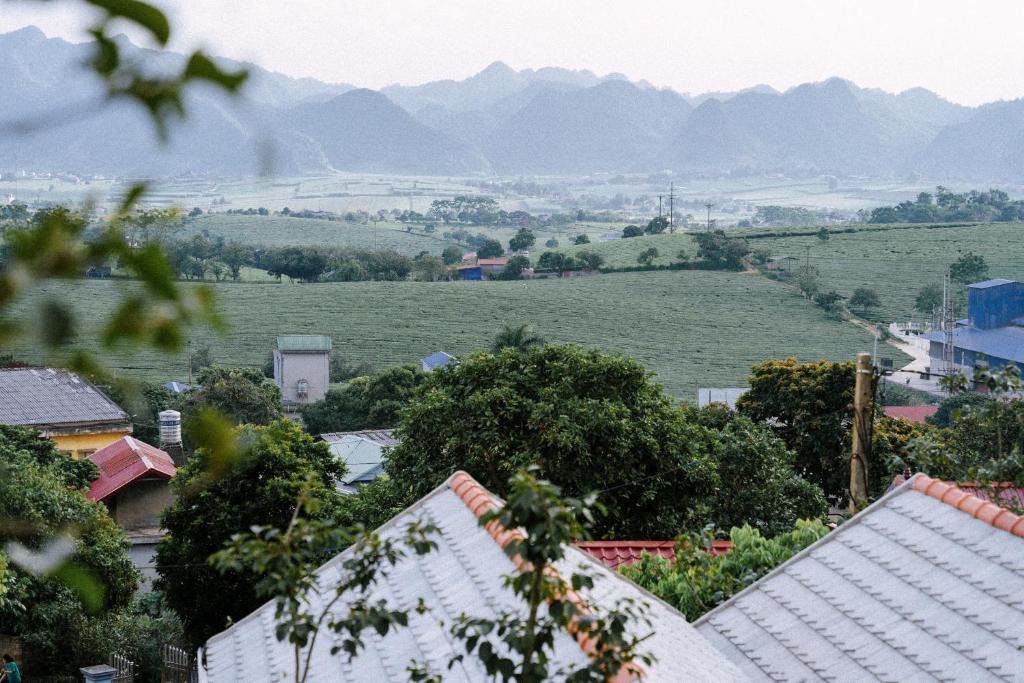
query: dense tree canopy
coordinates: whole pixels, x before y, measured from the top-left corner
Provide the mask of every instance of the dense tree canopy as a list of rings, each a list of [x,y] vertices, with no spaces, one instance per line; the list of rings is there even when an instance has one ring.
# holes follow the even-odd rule
[[[0,615],[4,632],[21,638],[39,667],[36,673],[73,672],[84,661],[107,654],[87,649],[84,633],[107,615],[127,606],[138,584],[139,575],[128,557],[128,541],[107,513],[104,505],[87,501],[82,491],[99,473],[90,461],[73,461],[57,451],[53,443],[32,430],[4,426],[0,428],[0,518],[7,522],[0,531],[0,543],[16,542],[37,553],[57,538],[70,534],[71,554],[46,573],[33,573],[9,561],[6,550],[0,550]]]
[[[486,239],[477,249],[477,256],[480,258],[497,258],[503,256],[504,250],[500,242],[494,239]]]
[[[232,369],[215,366],[204,370],[196,379],[201,388],[185,395],[181,403],[181,412],[186,423],[195,417],[205,408],[214,409],[235,424],[267,424],[281,416],[281,394],[276,384],[266,379],[260,371],[255,369]]]
[[[402,443],[392,451],[386,470],[409,501],[425,495],[456,470],[465,469],[489,489],[504,496],[510,476],[526,465],[539,463],[541,476],[561,486],[568,496],[599,491],[609,514],[598,521],[594,533],[603,537],[665,537],[704,523],[708,514],[706,499],[714,492],[716,480],[713,458],[708,453],[705,430],[685,419],[639,364],[632,360],[570,346],[546,346],[523,353],[507,349],[496,355],[478,353],[458,365],[433,372],[406,411],[400,429]]]
[[[738,269],[742,267],[742,260],[751,250],[746,240],[727,236],[723,230],[716,230],[712,232],[695,233],[694,238],[698,246],[697,257],[723,268]]]
[[[358,377],[351,380],[342,387],[329,390],[324,399],[301,407],[301,415],[308,431],[313,434],[395,426],[399,422],[400,413],[418,386],[423,382],[425,375],[417,366],[408,365],[389,368],[368,376]]]
[[[751,389],[737,400],[738,410],[756,421],[767,422],[796,455],[796,469],[807,479],[820,485],[829,496],[842,500],[849,485],[849,426],[851,421],[855,368],[853,362],[833,363],[825,361],[801,364],[793,358],[782,360],[772,360],[754,365],[750,379]]]
[[[1018,221],[1024,219],[1024,201],[1010,199],[1005,191],[994,189],[984,192],[975,190],[965,193],[954,193],[939,185],[935,194],[924,192],[919,193],[915,201],[906,201],[894,206],[877,208],[871,211],[869,223],[915,223],[969,221]]]
[[[329,519],[339,510],[335,481],[343,475],[343,467],[333,458],[326,444],[303,432],[295,422],[280,420],[266,426],[242,426],[237,433],[243,449],[227,469],[221,468],[218,455],[205,449],[198,450],[172,481],[176,502],[164,512],[163,523],[170,535],[159,544],[156,562],[160,577],[156,586],[164,592],[169,605],[182,617],[188,639],[196,645],[225,627],[229,618],[237,619],[254,610],[261,602],[254,592],[252,575],[242,572],[219,573],[207,563],[209,556],[223,547],[233,534],[245,532],[255,525],[286,527],[295,509],[300,491],[324,504],[316,514]]]

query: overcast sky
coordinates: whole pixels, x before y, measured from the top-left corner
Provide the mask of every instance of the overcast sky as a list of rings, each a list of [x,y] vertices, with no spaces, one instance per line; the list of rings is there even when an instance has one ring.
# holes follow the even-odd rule
[[[734,90],[765,82],[779,89],[839,75],[866,86],[895,91],[921,85],[957,102],[972,104],[1024,96],[1024,53],[1019,36],[1024,20],[1024,0],[746,0],[356,0],[152,0],[171,15],[176,31],[172,47],[182,50],[202,45],[216,54],[252,61],[277,72],[375,88],[396,82],[412,84],[444,78],[463,79],[499,59],[518,69],[554,66],[620,73],[683,92]],[[0,33],[34,23],[49,34],[81,41],[91,15],[72,0],[0,0]]]

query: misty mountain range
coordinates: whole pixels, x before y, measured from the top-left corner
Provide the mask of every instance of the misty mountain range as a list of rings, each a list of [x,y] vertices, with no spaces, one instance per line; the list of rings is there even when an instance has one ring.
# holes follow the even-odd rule
[[[988,182],[1024,180],[1024,99],[965,108],[920,87],[895,95],[836,78],[779,92],[765,85],[734,93],[711,93],[695,97],[610,75],[556,68],[517,71],[499,62],[462,81],[444,80],[416,86],[392,85],[377,91],[284,76],[252,65],[243,103],[199,87],[189,95],[190,118],[174,129],[170,145],[160,148],[147,117],[128,102],[98,108],[99,86],[81,67],[92,47],[45,36],[39,29],[29,28],[0,35],[0,68],[5,75],[0,108],[0,171],[61,171],[85,174],[174,176],[183,174],[241,176],[269,169],[280,175],[332,170],[427,175],[545,175],[673,171],[684,174],[764,173],[825,173],[889,178],[915,173],[931,179]],[[139,48],[120,37],[122,53],[156,71],[180,64],[182,56]],[[11,134],[10,121],[38,123],[33,134]],[[221,60],[228,67],[244,66],[230,60]]]

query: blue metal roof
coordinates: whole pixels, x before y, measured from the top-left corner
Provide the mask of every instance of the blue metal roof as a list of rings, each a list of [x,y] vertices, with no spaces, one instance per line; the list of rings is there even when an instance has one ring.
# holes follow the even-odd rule
[[[427,368],[431,370],[435,369],[439,367],[443,367],[455,359],[448,353],[441,351],[432,354],[426,357],[421,360],[422,364]]]
[[[1015,282],[1015,281],[1007,279],[997,278],[966,285],[968,288],[981,289],[1009,284]]]
[[[1007,326],[988,330],[972,328],[958,328],[953,335],[953,342],[956,347],[984,354],[989,357],[1024,363],[1024,328],[1013,326]],[[941,331],[935,331],[922,336],[930,341],[944,342],[945,333]]]

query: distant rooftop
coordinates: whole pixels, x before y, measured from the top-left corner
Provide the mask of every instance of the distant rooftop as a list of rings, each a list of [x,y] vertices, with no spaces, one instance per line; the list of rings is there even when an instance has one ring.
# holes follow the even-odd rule
[[[934,415],[938,410],[938,406],[934,405],[926,406],[883,406],[883,413],[888,417],[905,419],[919,423],[925,423],[927,417]]]
[[[456,359],[453,356],[443,351],[438,351],[422,359],[421,360],[422,366],[428,371],[443,367]]]
[[[975,283],[968,284],[966,287],[976,289],[981,289],[999,286],[1007,284],[1011,284],[1016,281],[1007,279],[998,278],[992,279]]]
[[[320,335],[283,335],[277,337],[277,349],[280,351],[296,353],[309,353],[330,352],[332,348],[332,342],[331,337]]]
[[[130,419],[127,413],[93,385],[68,370],[47,368],[13,368],[0,370],[0,424],[42,427],[65,427],[115,423],[120,427],[130,427]]]
[[[1024,328],[1013,326],[1008,326],[991,329],[959,328],[954,332],[952,341],[956,347],[984,354],[989,357],[1024,363]],[[934,331],[921,336],[921,338],[937,342],[945,342],[945,331]]]

